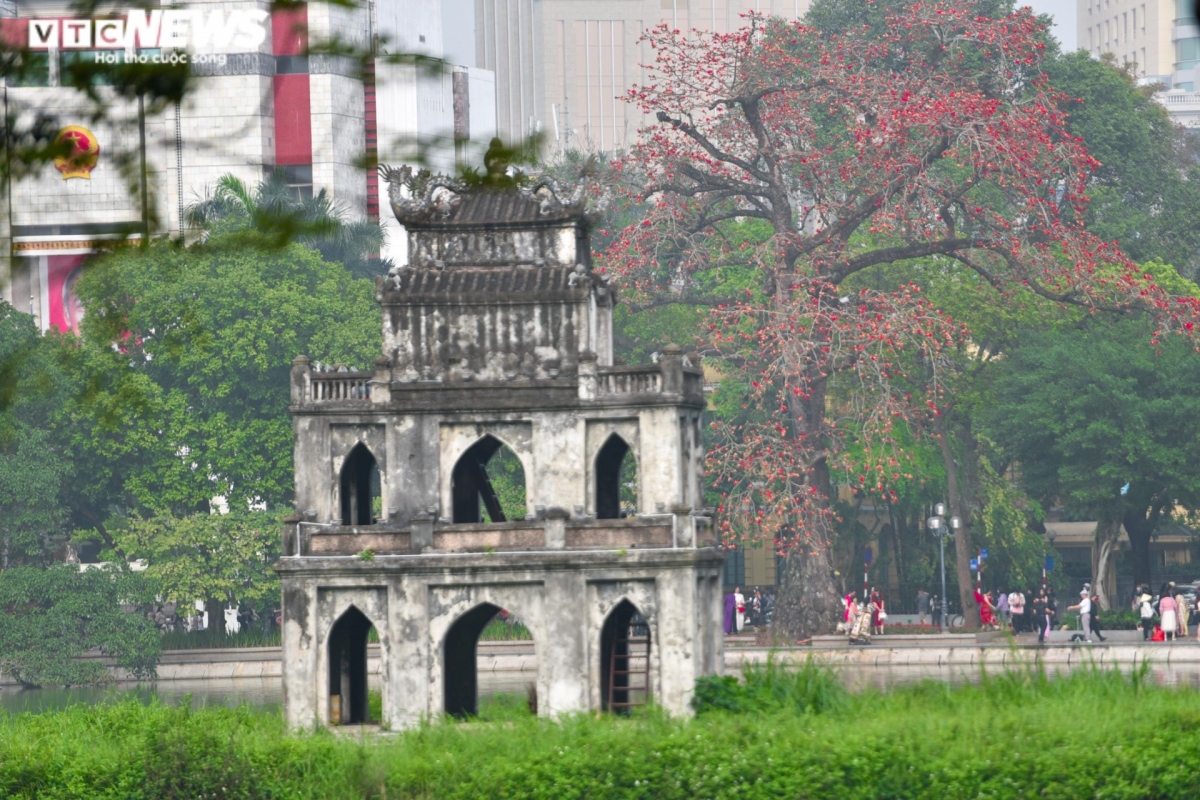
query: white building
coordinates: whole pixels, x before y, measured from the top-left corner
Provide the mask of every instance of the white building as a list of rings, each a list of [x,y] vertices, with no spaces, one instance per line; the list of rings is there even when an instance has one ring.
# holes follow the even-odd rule
[[[80,145],[72,164],[47,165],[33,174],[15,177],[0,210],[0,297],[36,315],[43,328],[74,329],[79,315],[70,288],[85,257],[106,241],[142,235],[179,234],[186,207],[205,195],[220,176],[231,172],[253,186],[272,170],[281,169],[298,194],[326,191],[353,218],[379,219],[379,182],[371,163],[407,161],[419,149],[434,166],[445,168],[470,155],[470,147],[455,140],[482,139],[481,152],[494,130],[495,103],[492,76],[484,70],[393,58],[393,53],[417,51],[436,59],[441,56],[441,0],[374,0],[355,8],[314,2],[279,11],[259,0],[208,1],[109,14],[95,20],[74,20],[69,0],[0,0],[0,29],[8,42],[30,42],[33,68],[22,80],[11,79],[3,89],[6,115],[14,114],[20,127],[50,114],[63,135]],[[185,51],[195,78],[185,102],[158,115],[141,113],[137,103],[110,98],[107,119],[90,123],[86,98],[61,84],[72,63],[139,56],[151,59]],[[310,45],[332,40],[375,55],[362,70],[356,59],[310,52]],[[171,40],[173,13],[197,13],[185,23],[183,40]],[[394,246],[391,236],[383,256],[403,256]],[[144,199],[138,186],[144,164],[147,191]]]
[[[639,40],[645,30],[664,22],[680,30],[694,29],[729,32],[745,25],[741,15],[752,11],[796,19],[808,11],[809,0],[637,0],[474,0],[475,63],[496,73],[497,127],[505,141],[520,141],[536,133],[545,136],[547,149],[619,150],[633,142],[644,121],[638,108],[618,99],[637,83],[646,81],[641,65],[654,60],[650,48]]]

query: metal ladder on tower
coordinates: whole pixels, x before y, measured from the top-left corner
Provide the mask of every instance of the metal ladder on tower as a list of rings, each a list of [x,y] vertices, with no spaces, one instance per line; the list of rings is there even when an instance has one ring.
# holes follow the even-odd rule
[[[650,696],[650,652],[651,644],[648,627],[645,635],[635,635],[635,629],[643,626],[631,622],[623,638],[614,638],[611,645],[607,692],[608,710],[625,714],[632,708],[648,705]],[[635,684],[635,677],[640,677],[640,685]],[[618,677],[625,678],[623,686]]]

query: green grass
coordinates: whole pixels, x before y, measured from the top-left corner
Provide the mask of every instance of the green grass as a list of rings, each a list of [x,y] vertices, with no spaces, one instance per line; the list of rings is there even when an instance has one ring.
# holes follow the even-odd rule
[[[479,637],[479,641],[525,641],[532,640],[532,635],[526,626],[511,616],[508,621],[494,619],[486,625]]]
[[[279,628],[273,628],[270,632],[257,629],[243,630],[236,634],[227,635],[220,629],[214,627],[202,631],[190,632],[178,631],[162,634],[162,650],[179,650],[211,648],[258,647],[277,647],[281,645],[281,632]]]
[[[957,687],[931,681],[882,693],[847,694],[829,671],[811,666],[792,675],[772,666],[750,673],[744,683],[719,682],[715,702],[704,701],[695,720],[673,720],[651,709],[624,719],[584,714],[553,722],[529,716],[519,697],[501,698],[481,709],[486,722],[469,725],[433,724],[396,736],[364,741],[326,733],[288,737],[278,716],[246,708],[196,710],[131,702],[105,706],[81,705],[56,713],[0,715],[0,796],[18,798],[502,798],[862,798],[1192,798],[1200,784],[1200,704],[1193,690],[1152,686],[1148,669],[1128,675],[1087,670],[1051,680],[1038,670],[1018,670]]]

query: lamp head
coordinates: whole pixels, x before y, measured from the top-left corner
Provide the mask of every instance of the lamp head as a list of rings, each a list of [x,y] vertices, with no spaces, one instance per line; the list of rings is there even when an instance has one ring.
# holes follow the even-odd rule
[[[944,516],[946,509],[944,503],[939,503],[934,506],[934,512],[936,516]]]
[[[955,530],[958,530],[961,526],[961,518],[955,516],[950,519],[950,527]]]
[[[940,517],[936,516],[930,517],[927,521],[927,526],[931,531],[936,532],[938,531],[941,525],[942,521]]]

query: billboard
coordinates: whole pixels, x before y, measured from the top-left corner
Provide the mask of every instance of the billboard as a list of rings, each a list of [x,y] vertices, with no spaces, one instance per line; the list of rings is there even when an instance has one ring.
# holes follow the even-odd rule
[[[47,319],[49,325],[57,327],[60,331],[78,334],[83,312],[82,307],[74,292],[74,287],[86,258],[86,254],[62,255],[45,256],[46,266],[46,293],[48,302]]]

